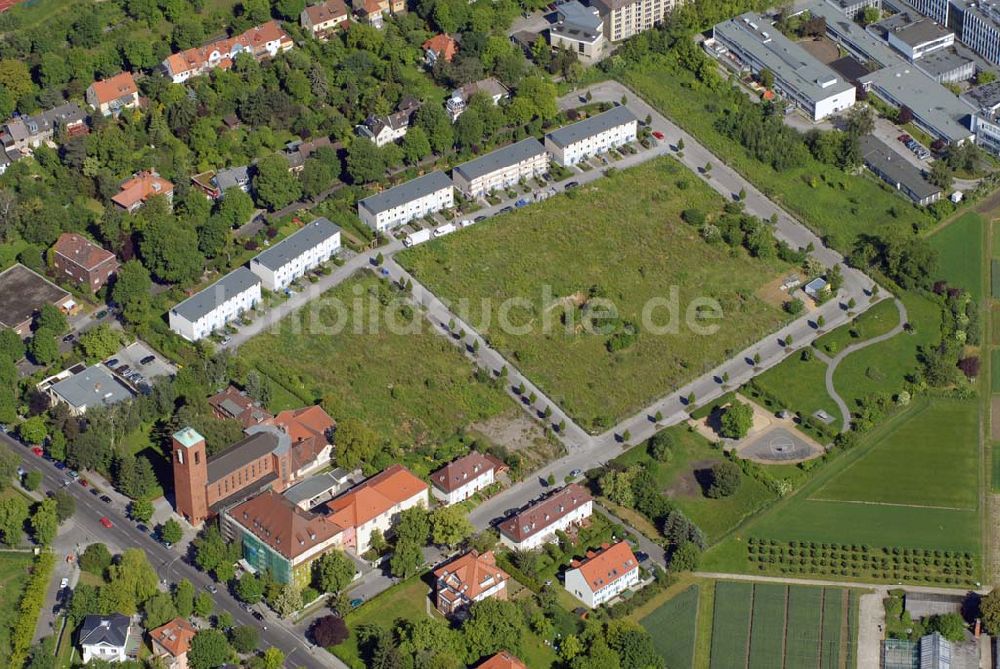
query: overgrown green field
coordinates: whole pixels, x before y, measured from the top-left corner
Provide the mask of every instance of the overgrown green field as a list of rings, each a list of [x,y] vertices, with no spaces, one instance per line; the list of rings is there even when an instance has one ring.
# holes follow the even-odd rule
[[[680,213],[688,207],[711,213],[722,209],[721,197],[675,161],[666,157],[612,175],[594,184],[404,252],[397,257],[432,291],[458,306],[468,305],[468,320],[559,404],[589,429],[604,429],[651,401],[699,375],[736,351],[779,327],[788,316],[753,293],[788,267],[777,260],[762,261],[703,241],[694,229],[680,220]],[[611,353],[608,334],[589,334],[580,321],[593,296],[604,297],[616,306],[619,327],[631,322],[640,330],[635,342]],[[655,300],[670,299],[672,290],[678,292],[678,332],[659,334],[646,330],[642,312]],[[695,324],[720,326],[712,336],[696,335],[685,319],[693,299],[710,297],[720,302],[725,318]],[[519,334],[499,323],[506,299],[521,300],[509,313],[510,324],[525,327]],[[660,306],[652,312],[657,325],[669,321],[668,308]]]
[[[828,355],[833,356],[848,346],[884,334],[899,324],[900,316],[894,301],[890,299],[883,299],[855,318],[850,324],[844,325],[819,337],[813,344],[816,348]]]
[[[380,280],[367,273],[340,285],[307,308],[285,319],[276,332],[262,333],[241,347],[240,356],[300,397],[300,405],[318,399],[337,419],[358,418],[377,432],[380,438],[405,446],[440,442],[474,422],[515,409],[501,389],[475,379],[472,365],[445,339],[426,328],[415,334],[391,333],[382,320],[378,328],[368,328],[375,317],[386,317],[377,300]],[[322,333],[339,322],[345,327],[339,332]],[[341,312],[337,303],[346,306]],[[354,331],[361,324],[361,333]]]
[[[841,413],[836,404],[828,394],[825,387],[826,363],[814,357],[804,361],[797,355],[788,358],[776,366],[766,371],[756,378],[756,385],[763,391],[779,400],[783,405],[776,409],[785,409],[800,413],[805,417],[812,416],[817,410],[823,410],[835,419],[831,427],[839,430],[843,422]]]
[[[32,557],[30,553],[11,552],[0,552],[0,666],[9,666],[7,662],[11,647],[11,628],[17,620],[18,612],[18,603],[28,576],[28,570],[32,563]]]
[[[641,620],[641,625],[651,634],[655,647],[666,663],[667,667],[693,667],[697,624],[699,593],[699,585],[693,585],[665,603]]]
[[[982,300],[982,278],[981,274],[983,251],[983,230],[984,220],[978,213],[968,212],[929,238],[930,245],[938,252],[939,274],[951,285],[966,289],[977,302]]]
[[[716,119],[745,97],[745,93],[724,83],[721,91],[712,90],[697,80],[691,72],[678,66],[672,56],[651,55],[641,64],[632,65],[617,75],[642,97],[694,136],[727,164],[740,172],[773,200],[784,205],[838,250],[849,251],[857,234],[879,234],[890,228],[905,230],[927,226],[932,222],[931,216],[871,178],[846,174],[835,167],[810,159],[800,167],[781,172],[749,156],[745,149],[719,132],[714,125]]]

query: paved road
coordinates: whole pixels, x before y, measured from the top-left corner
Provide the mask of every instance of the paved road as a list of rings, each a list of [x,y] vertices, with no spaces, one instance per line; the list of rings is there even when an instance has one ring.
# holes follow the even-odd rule
[[[900,318],[899,323],[889,331],[873,338],[846,347],[832,358],[826,358],[827,366],[825,382],[827,392],[837,405],[843,415],[843,432],[851,429],[851,413],[847,404],[837,392],[833,380],[836,369],[846,356],[859,350],[892,338],[902,332],[908,323],[908,315],[905,305],[898,299],[894,299]]]
[[[90,541],[101,541],[117,547],[140,547],[161,577],[175,583],[186,577],[200,590],[206,588],[212,581],[208,576],[189,564],[176,549],[167,549],[147,534],[140,532],[126,517],[123,509],[116,505],[106,505],[79,484],[75,483],[67,487],[77,501],[77,510],[71,522],[85,532]],[[288,622],[277,620],[273,614],[265,612],[266,630],[261,630],[262,647],[276,646],[286,654],[286,666],[313,669],[332,667],[339,669],[347,666],[323,649],[313,648]],[[60,488],[66,477],[51,463],[32,456],[25,447],[5,434],[0,434],[0,440],[21,456],[26,469],[40,471],[43,477],[41,489],[52,490]],[[237,625],[262,626],[231,596],[222,587],[214,597],[216,612],[224,610],[229,612]],[[54,602],[59,580],[54,578],[49,587],[46,602]],[[99,521],[105,516],[113,522],[113,528],[104,528]],[[44,628],[42,634],[50,633]]]

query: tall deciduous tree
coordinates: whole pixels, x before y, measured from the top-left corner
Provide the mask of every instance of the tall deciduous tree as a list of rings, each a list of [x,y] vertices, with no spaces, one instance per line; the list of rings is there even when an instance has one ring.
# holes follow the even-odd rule
[[[121,307],[121,314],[126,323],[137,324],[144,322],[149,314],[151,304],[150,300],[152,285],[150,274],[144,265],[137,260],[129,260],[121,265],[117,271],[111,293],[113,301]]]
[[[281,209],[301,197],[302,187],[297,177],[289,171],[287,161],[281,155],[273,154],[261,159],[257,166],[257,172],[253,180],[254,190],[260,203],[271,210]]]

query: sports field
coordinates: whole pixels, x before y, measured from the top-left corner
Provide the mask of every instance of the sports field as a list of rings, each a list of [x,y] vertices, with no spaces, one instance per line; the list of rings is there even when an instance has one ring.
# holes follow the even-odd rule
[[[798,669],[804,667],[838,668],[851,665],[856,654],[856,601],[846,589],[803,586],[788,586],[773,583],[717,582],[716,587],[710,665],[714,669],[727,669],[746,666],[750,669]]]
[[[487,335],[493,345],[588,429],[603,429],[715,365],[736,351],[775,330],[789,318],[779,307],[756,296],[755,291],[788,269],[781,261],[753,259],[745,251],[703,241],[695,228],[681,221],[680,212],[691,208],[713,217],[723,206],[722,198],[673,159],[662,158],[614,174],[574,191],[411,249],[396,257],[430,289],[460,307],[465,299],[470,324]],[[630,324],[639,330],[636,339],[595,333],[581,319],[600,304],[596,298],[610,301],[618,315],[606,321],[617,334]],[[696,298],[717,299],[725,317],[710,322],[719,328],[709,337],[688,326],[688,312],[695,316],[694,325],[710,324],[697,318]],[[677,296],[676,332],[656,333],[644,323],[643,312],[649,308],[656,326],[669,322],[673,295]],[[502,310],[513,304],[507,328],[499,323]]]
[[[970,211],[927,239],[938,254],[938,274],[950,284],[968,290],[976,301],[982,300],[982,256],[984,219],[976,213]]]
[[[668,601],[641,620],[641,625],[650,632],[656,649],[666,662],[666,666],[681,668],[694,666],[695,639],[696,635],[699,594],[699,585],[693,585]]]

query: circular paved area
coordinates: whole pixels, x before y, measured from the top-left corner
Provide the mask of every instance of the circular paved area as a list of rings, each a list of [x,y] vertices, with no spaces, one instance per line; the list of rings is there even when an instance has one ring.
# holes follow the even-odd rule
[[[812,444],[792,430],[782,426],[777,426],[758,435],[749,437],[738,448],[737,452],[740,457],[760,462],[774,462],[787,463],[804,461],[822,455],[823,450]]]

